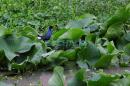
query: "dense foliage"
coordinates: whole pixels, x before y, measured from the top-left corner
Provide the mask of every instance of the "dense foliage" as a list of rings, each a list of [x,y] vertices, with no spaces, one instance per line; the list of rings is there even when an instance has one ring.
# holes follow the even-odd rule
[[[76,73],[73,79],[68,82],[68,86],[115,86],[121,83],[121,86],[129,86],[130,74],[128,73],[123,74],[113,75],[106,74],[102,72],[92,74],[91,78],[84,77],[85,69],[95,69],[113,67],[129,67],[130,65],[130,19],[130,4],[128,4],[129,0],[114,0],[116,1],[110,0],[103,0],[105,1],[97,0],[65,0],[59,0],[55,2],[52,0],[48,1],[44,0],[1,0],[0,5],[0,56],[0,70],[3,70],[15,72],[24,72],[30,70],[35,70],[38,68],[44,67],[46,70],[50,70],[57,66],[59,65],[65,68],[70,68],[75,67],[80,70]],[[54,74],[49,81],[49,86],[64,86],[64,80],[65,80],[63,72],[63,68],[57,67],[54,70]],[[50,40],[46,41],[40,40],[37,39],[37,35],[45,33],[48,26],[53,26],[53,33]],[[63,4],[66,3],[66,5]],[[123,76],[123,78],[120,77]]]
[[[48,86],[66,86],[65,84],[67,83],[67,86],[128,86],[130,85],[129,79],[130,81],[130,72],[128,71],[123,72],[125,73],[118,74],[120,73],[113,74],[109,74],[105,73],[102,71],[95,72],[91,73],[91,78],[89,74],[88,76],[89,73],[86,73],[85,69],[81,69],[77,71],[74,75],[72,79],[66,79],[65,75],[64,74],[63,68],[61,67],[56,67],[54,70],[53,76],[50,79],[48,83]]]

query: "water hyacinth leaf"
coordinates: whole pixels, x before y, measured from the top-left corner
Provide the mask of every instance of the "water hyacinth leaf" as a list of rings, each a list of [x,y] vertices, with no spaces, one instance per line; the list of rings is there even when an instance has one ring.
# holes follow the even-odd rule
[[[59,36],[60,36],[66,32],[68,30],[66,29],[60,29],[60,30],[52,35],[52,39],[54,39],[54,40],[59,38]]]
[[[130,86],[130,76],[126,77],[122,79],[116,81],[111,84],[111,86]]]
[[[129,3],[126,7],[126,11],[128,12],[129,19],[130,17],[130,5]]]
[[[111,25],[108,29],[105,35],[105,37],[106,37],[110,39],[119,39],[124,33],[124,31],[122,25],[118,23]]]
[[[118,67],[119,65],[119,58],[115,55],[116,56],[112,57],[111,64],[111,66]],[[109,67],[109,66],[108,65],[108,67]]]
[[[45,51],[44,48],[43,48],[41,43],[35,43],[33,47],[32,46],[31,50],[28,51],[28,52],[20,54],[19,56],[16,56],[8,66],[9,70],[13,70],[13,69],[21,71],[26,71],[27,69],[31,69],[35,67],[34,65],[36,65],[40,63],[42,59],[43,59],[42,54],[46,52]]]
[[[70,29],[58,38],[61,39],[65,39],[74,40],[78,40],[84,33],[85,32],[81,29],[76,28],[74,29]]]
[[[126,54],[130,55],[130,43],[124,46],[124,50]]]
[[[126,41],[130,42],[130,32],[126,33],[124,37]]]
[[[8,68],[11,72],[11,70],[15,69],[19,71],[24,71],[27,67],[26,62],[27,64],[27,60],[24,61],[20,63],[10,63],[8,66]]]
[[[5,35],[12,34],[12,33],[11,29],[9,29],[3,26],[0,26],[0,37],[4,36]]]
[[[88,14],[90,13],[86,14],[76,17],[77,20],[88,19],[96,19],[96,17],[92,14]],[[87,23],[87,22],[86,21],[86,23]]]
[[[102,55],[108,54],[106,53],[108,52],[106,48],[105,48],[100,44],[98,44],[97,47],[99,50],[101,54]]]
[[[107,42],[106,46],[107,44],[106,48],[101,46],[102,45],[98,45],[98,47],[100,51],[102,54],[102,55],[95,65],[95,67],[96,67],[99,68],[97,67],[101,68],[99,67],[103,68],[108,67],[110,64],[114,56],[117,56],[115,55],[119,54],[120,51],[116,49],[115,45],[114,44],[112,40],[111,42]]]
[[[112,41],[108,43],[107,46],[107,52],[112,55],[115,55],[119,53],[120,51],[117,49],[116,48],[113,41]]]
[[[129,65],[130,60],[130,56],[123,54],[120,56],[119,63],[121,67],[128,67]]]
[[[76,55],[76,51],[74,49],[71,49],[64,51],[63,56],[68,58],[70,60],[75,60],[77,56]]]
[[[129,6],[129,5],[125,7],[123,7],[121,8],[116,11],[114,15],[109,18],[108,17],[108,21],[107,19],[106,22],[104,24],[105,29],[101,32],[104,34],[106,33],[106,37],[110,38],[115,37],[113,38],[120,37],[123,31],[124,34],[122,25],[126,22],[127,22],[130,17]]]
[[[5,57],[4,51],[2,50],[0,50],[0,65],[5,65],[7,63],[7,59]]]
[[[89,65],[88,65],[86,60],[81,60],[77,61],[78,66],[81,68],[83,68],[88,69],[89,67]]]
[[[99,50],[93,43],[89,42],[88,43],[88,44],[81,46],[81,49],[78,53],[78,55],[79,59],[86,60],[90,63],[87,64],[94,65],[100,58],[100,51]]]
[[[107,68],[109,66],[114,55],[102,55],[104,56],[100,56],[102,57],[96,62],[95,67],[98,68]]]
[[[89,41],[93,42],[93,44],[96,40],[96,35],[92,33],[91,34],[87,34],[86,40],[87,39]]]
[[[46,56],[47,61],[52,62],[57,59],[60,59],[61,54],[62,56],[63,50],[58,50],[60,51],[56,51],[52,53],[47,57]]]
[[[130,18],[129,9],[128,10],[129,6],[129,5],[125,7],[121,7],[123,8],[117,10],[113,16],[108,19],[105,23],[105,27],[108,29],[111,25],[119,23],[119,25],[121,25],[125,22]],[[118,29],[118,28],[117,27],[117,29]]]
[[[95,73],[88,81],[88,86],[111,86],[111,83],[120,77],[114,75],[108,74],[101,72],[99,73]]]
[[[117,46],[116,44],[117,48],[117,49],[122,50],[123,50],[123,47],[130,42],[126,40],[125,36],[126,34],[124,36],[120,38],[117,42]]]
[[[29,26],[24,27],[22,30],[21,28],[19,32],[21,33],[19,33],[20,35],[28,37],[32,39],[33,40],[37,38],[38,32],[33,28]]]
[[[68,80],[68,85],[66,86],[87,86],[87,82],[86,84],[85,79],[86,75],[85,77],[86,73],[85,69],[80,69],[75,75],[72,79]]]
[[[42,44],[40,43],[35,43],[35,51],[31,57],[31,63],[37,64],[40,63],[41,59],[43,59],[42,54],[45,53],[46,53],[45,48],[43,50]]]
[[[10,35],[9,36],[5,36],[0,38],[0,44],[1,42],[0,49],[3,50],[4,50],[5,55],[10,62],[14,57],[15,57],[19,54],[16,53],[24,53],[30,50],[33,45],[34,45],[30,39],[26,37],[21,37],[17,38],[16,36]]]
[[[64,80],[65,82],[64,73],[64,69],[61,67],[55,67],[54,70],[52,77],[50,78],[48,82],[48,86],[65,86],[64,83],[65,85]]]
[[[109,42],[107,38],[97,38],[96,40],[96,44],[99,45],[103,46],[103,47],[107,46],[107,45]]]
[[[108,52],[111,53],[114,51],[115,47],[113,42],[110,42],[107,46]]]
[[[52,51],[51,51],[47,53],[43,53],[42,56],[45,57],[46,57],[54,53],[56,51],[54,50]]]
[[[82,28],[83,27],[81,23],[80,25],[80,22],[76,20],[74,21],[69,21],[69,22],[66,26],[66,28]]]
[[[82,27],[86,32],[90,31],[91,32],[96,31],[98,29],[98,25],[96,19],[97,19],[94,15],[90,14],[87,14],[83,15],[78,18],[80,23],[81,23]]]
[[[86,15],[82,15],[78,17],[75,18],[77,19],[73,21],[69,21],[69,22],[66,26],[66,28],[83,28],[91,24],[95,21],[96,17],[94,15],[90,14],[84,14]]]

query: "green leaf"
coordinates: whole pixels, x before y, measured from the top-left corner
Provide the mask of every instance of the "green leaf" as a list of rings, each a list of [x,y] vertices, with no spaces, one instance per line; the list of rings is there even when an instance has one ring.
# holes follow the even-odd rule
[[[126,33],[124,37],[126,41],[127,40],[129,43],[130,41],[130,32]]]
[[[56,51],[52,53],[47,57],[46,56],[47,61],[52,62],[57,59],[59,59],[63,52],[63,50],[58,50],[60,51]]]
[[[123,50],[123,47],[129,43],[129,42],[126,36],[128,34],[126,33],[125,35],[120,38],[117,42],[117,45],[116,45],[118,49]]]
[[[114,15],[109,18],[108,19],[104,24],[105,28],[103,32],[101,33],[105,34],[107,32],[106,37],[111,38],[115,36],[115,38],[120,36],[122,33],[122,29],[123,31],[122,25],[127,22],[130,17],[129,5],[125,7],[121,7],[123,8],[117,10]],[[108,29],[110,31],[107,31]]]
[[[4,65],[7,64],[8,61],[7,60],[5,57],[4,51],[2,50],[0,50],[0,65]]]
[[[3,26],[0,26],[0,37],[3,37],[1,36],[12,34],[12,33],[11,29],[9,29]]]
[[[128,10],[129,11],[127,8],[128,8],[128,6],[126,7],[122,7],[122,8],[117,10],[113,16],[108,19],[105,23],[106,28],[109,28],[111,25],[119,23],[120,25],[127,21],[130,17]]]
[[[38,33],[34,28],[28,26],[24,27],[22,30],[21,28],[18,34],[20,34],[20,35],[28,37],[33,40],[37,38]]]
[[[41,43],[35,43],[35,51],[31,57],[31,61],[30,59],[31,63],[37,64],[40,63],[41,60],[43,59],[42,54],[47,52],[45,52],[45,48],[44,50]]]
[[[45,49],[42,45],[41,43],[34,43],[34,46],[27,52],[18,54],[18,56],[14,57],[14,59],[10,62],[8,68],[9,66],[9,70],[13,70],[13,69],[21,71],[26,71],[26,70],[34,68],[35,66],[36,65],[40,63],[42,59],[44,59],[42,56],[43,53],[45,53]]]
[[[60,29],[60,30],[52,35],[52,39],[54,39],[54,40],[59,38],[59,36],[60,36],[66,32],[68,30],[66,29]]]
[[[14,69],[20,71],[25,71],[27,67],[26,62],[27,64],[27,60],[22,61],[24,62],[18,63],[10,63],[8,66],[8,70],[10,70],[10,71]]]
[[[98,73],[95,73],[88,81],[88,86],[112,86],[110,84],[117,79],[118,79],[118,76],[113,75],[104,73],[102,72]]]
[[[114,48],[114,44],[115,43],[111,42],[107,45],[108,52],[111,53],[114,51],[115,47]]]
[[[61,67],[55,67],[54,70],[52,77],[50,78],[48,82],[48,86],[64,86],[65,83],[63,82],[65,81],[63,71],[65,70]]]
[[[76,28],[74,29],[70,29],[58,38],[61,39],[63,39],[76,40],[80,38],[84,33],[85,32],[81,29]]]
[[[128,13],[130,19],[130,5],[129,3],[126,7],[126,10]]]
[[[77,16],[75,21],[69,21],[67,25],[66,24],[66,28],[82,28],[87,26],[91,24],[95,21],[96,17],[94,15],[90,14],[84,14],[86,15],[82,15],[78,17]]]
[[[95,19],[96,17],[92,14],[86,13],[88,14],[86,14],[76,17],[77,20],[90,19]],[[87,23],[87,22],[86,21],[86,23]]]
[[[120,56],[119,63],[121,67],[128,67],[129,65],[130,60],[130,56],[123,54]]]
[[[130,43],[126,45],[125,44],[124,49],[125,53],[129,55],[130,57]]]
[[[96,35],[92,33],[89,34],[88,33],[86,38],[89,42],[90,41],[94,43],[96,39]]]
[[[89,65],[88,65],[86,60],[78,60],[77,63],[80,68],[83,68],[88,69]]]
[[[115,56],[118,54],[119,54],[120,51],[116,49],[115,45],[114,45],[113,41],[109,41],[111,42],[106,42],[106,47],[102,47],[99,43],[98,47],[100,51],[102,54],[100,58],[95,65],[95,67],[99,68],[102,67],[100,68],[105,68],[109,66],[110,65],[113,58]]]
[[[90,65],[93,65],[99,60],[100,56],[100,51],[98,49],[93,43],[89,42],[85,45],[81,46],[81,49],[78,53],[79,59],[87,60]]]
[[[110,39],[117,39],[121,37],[123,35],[124,31],[122,25],[118,23],[111,25],[108,29],[105,35],[105,37],[109,38]]]
[[[116,49],[116,48],[113,41],[109,41],[111,42],[108,42],[107,47],[107,52],[112,55],[115,55],[119,53],[120,51]]]
[[[111,86],[130,86],[130,76],[127,77],[119,80],[118,80],[112,83]]]
[[[98,44],[97,47],[99,50],[102,56],[103,55],[104,55],[108,53],[107,49],[105,48],[100,44]]]
[[[76,58],[76,51],[74,49],[70,49],[65,51],[64,50],[63,56],[68,58],[70,60],[75,60]]]
[[[113,55],[102,55],[104,56],[100,56],[102,57],[96,62],[95,67],[98,68],[105,68],[109,66],[113,57],[115,56]]]
[[[73,78],[69,80],[68,81],[68,85],[66,86],[87,86],[87,83],[85,81],[84,82],[86,73],[85,69],[81,69],[75,74],[74,78]]]
[[[33,45],[34,45],[30,39],[26,37],[21,37],[17,38],[16,36],[10,35],[8,36],[0,37],[0,44],[1,42],[0,46],[0,50],[4,50],[5,55],[10,62],[14,57],[18,56],[17,52],[18,53],[24,53],[30,50]]]
[[[66,26],[66,28],[82,28],[83,27],[81,23],[80,25],[80,22],[76,20],[74,21],[69,21],[69,22]]]

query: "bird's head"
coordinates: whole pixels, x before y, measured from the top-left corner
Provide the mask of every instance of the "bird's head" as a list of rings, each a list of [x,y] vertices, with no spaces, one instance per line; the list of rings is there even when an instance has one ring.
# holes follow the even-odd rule
[[[53,26],[49,26],[49,29],[53,29]]]

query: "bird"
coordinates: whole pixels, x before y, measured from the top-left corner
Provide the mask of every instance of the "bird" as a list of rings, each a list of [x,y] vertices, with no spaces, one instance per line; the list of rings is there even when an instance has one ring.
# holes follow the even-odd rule
[[[38,35],[38,39],[40,40],[47,41],[51,38],[52,32],[52,28],[54,27],[50,26],[49,26],[48,30],[45,35]]]

